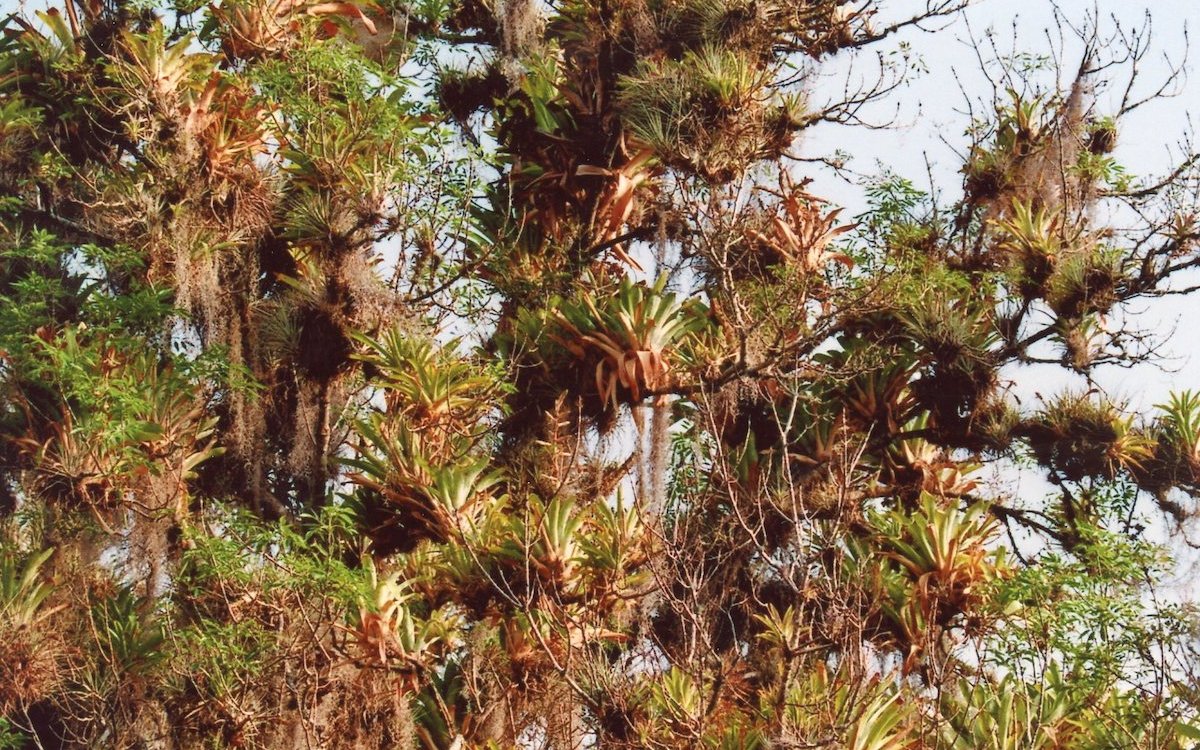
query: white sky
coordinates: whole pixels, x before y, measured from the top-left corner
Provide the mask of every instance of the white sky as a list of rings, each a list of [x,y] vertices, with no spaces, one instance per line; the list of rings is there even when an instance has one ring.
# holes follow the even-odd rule
[[[1053,49],[1047,35],[1057,40],[1055,8],[1073,24],[1083,25],[1086,19],[1099,17],[1101,30],[1141,28],[1150,13],[1152,50],[1143,63],[1140,88],[1145,94],[1161,85],[1170,68],[1166,58],[1180,64],[1187,50],[1186,29],[1200,30],[1200,0],[992,0],[978,0],[963,16],[937,23],[938,33],[926,34],[912,28],[898,35],[891,48],[908,41],[926,70],[881,105],[866,110],[865,119],[879,122],[898,121],[895,127],[880,131],[838,126],[819,126],[800,144],[801,155],[815,157],[840,149],[854,156],[849,168],[871,175],[884,166],[926,188],[929,172],[950,198],[961,183],[961,160],[953,150],[966,147],[964,91],[975,97],[990,98],[991,86],[981,72],[969,38],[982,39],[989,29],[994,29],[1002,52],[1016,51],[1044,55]],[[1138,326],[1171,334],[1164,350],[1167,370],[1143,367],[1133,373],[1110,368],[1100,379],[1116,395],[1129,398],[1134,405],[1149,406],[1162,401],[1171,389],[1200,388],[1200,339],[1195,321],[1200,320],[1200,300],[1169,299],[1155,302],[1139,317]],[[1200,106],[1200,50],[1194,50],[1187,66],[1194,75],[1182,81],[1174,97],[1148,104],[1123,121],[1116,158],[1135,176],[1161,174],[1178,161],[1179,144]],[[862,191],[830,174],[814,173],[813,192],[846,205],[849,216],[862,207]],[[1027,368],[1012,372],[1018,395],[1029,396],[1052,383],[1049,368]],[[848,76],[854,76],[851,57],[843,57],[822,84],[835,96]],[[896,0],[884,4],[890,16],[910,15],[924,6],[923,0]],[[1064,66],[1071,73],[1078,64],[1082,46],[1068,35]],[[1114,104],[1102,94],[1098,101],[1098,111]]]

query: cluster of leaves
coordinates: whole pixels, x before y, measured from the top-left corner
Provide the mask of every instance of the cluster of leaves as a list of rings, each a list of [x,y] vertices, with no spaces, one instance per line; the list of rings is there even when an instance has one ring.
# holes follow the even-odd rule
[[[519,748],[742,748],[1182,750],[1200,742],[1194,612],[1158,597],[1172,560],[1141,533],[1185,534],[1200,484],[1200,396],[1186,389],[1140,416],[1099,390],[1096,368],[1144,362],[1149,338],[1128,327],[1132,302],[1183,289],[1171,285],[1199,264],[1194,160],[1141,188],[1115,158],[1120,112],[1099,112],[1100,73],[1140,59],[1142,47],[1109,53],[1094,38],[1075,80],[1009,64],[993,115],[970,124],[961,191],[945,205],[895,175],[869,186],[867,210],[851,223],[810,188],[786,154],[803,128],[843,120],[895,90],[887,81],[819,109],[803,96],[823,63],[958,8],[934,1],[917,17],[876,27],[882,3],[704,0],[398,3],[226,0],[211,5],[68,1],[60,8],[7,19],[0,40],[0,648],[0,747]],[[1004,386],[1025,364],[1055,365],[1078,382],[1023,405]],[[1012,498],[983,466],[1041,474],[1047,489]]]

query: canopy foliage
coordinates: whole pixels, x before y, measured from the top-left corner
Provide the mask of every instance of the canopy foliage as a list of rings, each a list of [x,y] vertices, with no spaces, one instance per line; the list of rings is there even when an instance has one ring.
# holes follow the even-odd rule
[[[1074,24],[1079,58],[999,58],[982,66],[996,84],[963,120],[962,172],[925,190],[893,173],[866,182],[868,205],[853,219],[810,190],[817,163],[796,158],[796,141],[813,127],[854,129],[868,104],[903,98],[914,45],[941,43],[925,22],[952,20],[961,3],[816,0],[348,0],[69,0],[40,12],[9,15],[0,36],[0,748],[844,748],[848,750],[1184,750],[1200,743],[1195,612],[1160,588],[1175,570],[1168,541],[1185,541],[1200,489],[1200,394],[1184,389],[1150,412],[1136,412],[1103,390],[1104,367],[1149,365],[1161,340],[1136,325],[1152,299],[1189,292],[1200,257],[1197,159],[1186,154],[1165,177],[1134,174],[1118,161],[1123,119],[1182,79],[1172,68],[1141,97],[1147,30]],[[878,80],[828,99],[822,71],[846,58],[878,67]],[[1034,404],[1013,394],[1034,364],[1058,370]]]

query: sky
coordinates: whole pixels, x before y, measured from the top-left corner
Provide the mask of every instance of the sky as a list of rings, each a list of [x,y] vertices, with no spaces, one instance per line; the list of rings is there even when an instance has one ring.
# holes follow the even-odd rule
[[[1181,80],[1173,96],[1147,104],[1123,122],[1116,158],[1135,175],[1161,175],[1179,160],[1180,143],[1200,113],[1200,48],[1187,60],[1187,30],[1200,30],[1200,0],[978,0],[960,16],[930,24],[934,34],[910,28],[883,45],[891,51],[908,42],[919,61],[909,65],[911,81],[882,105],[865,109],[864,119],[895,125],[883,130],[839,126],[817,127],[800,143],[800,155],[812,158],[839,150],[853,155],[848,168],[870,176],[885,167],[925,188],[933,181],[951,192],[961,184],[959,154],[966,144],[967,96],[976,97],[976,112],[981,98],[990,99],[992,87],[981,70],[972,40],[983,40],[993,31],[1000,51],[1045,55],[1061,45],[1064,69],[1075,72],[1083,46],[1068,35],[1062,46],[1055,15],[1078,27],[1097,20],[1102,34],[1139,29],[1149,20],[1151,50],[1142,63],[1140,91],[1147,93],[1159,87],[1173,67],[1185,63],[1192,75]],[[1159,368],[1141,368],[1134,373],[1110,368],[1097,379],[1114,394],[1141,408],[1163,402],[1171,390],[1200,386],[1200,300],[1173,299],[1158,301],[1139,310],[1138,325],[1162,334],[1164,360]],[[827,172],[816,171],[812,191],[847,207],[846,215],[855,214],[863,205],[862,189]],[[872,67],[847,55],[835,63],[814,91],[814,100],[837,95],[846,80],[869,74]],[[1050,368],[1028,368],[1012,374],[1016,395],[1028,398],[1055,383]],[[878,24],[885,25],[888,18],[910,15],[925,6],[924,0],[895,0],[883,3],[888,13]],[[1113,91],[1098,94],[1097,109],[1102,111],[1115,105]]]

